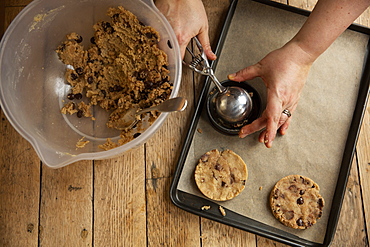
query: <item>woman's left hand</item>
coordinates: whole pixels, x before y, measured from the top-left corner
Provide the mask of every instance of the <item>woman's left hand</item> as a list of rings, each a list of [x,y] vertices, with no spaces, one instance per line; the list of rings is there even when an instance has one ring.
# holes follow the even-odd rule
[[[238,136],[243,138],[250,134],[264,129],[259,136],[259,141],[263,143],[270,148],[276,136],[278,129],[283,136],[288,128],[295,111],[312,62],[311,56],[303,50],[294,42],[288,42],[285,46],[270,53],[256,64],[245,68],[229,76],[229,80],[240,81],[250,80],[256,77],[261,77],[267,88],[267,105],[261,116],[250,124],[242,127]]]

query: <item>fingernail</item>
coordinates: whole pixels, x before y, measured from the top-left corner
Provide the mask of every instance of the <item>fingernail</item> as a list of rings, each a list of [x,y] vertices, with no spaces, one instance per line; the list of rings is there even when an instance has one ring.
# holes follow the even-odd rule
[[[228,79],[233,80],[235,79],[236,75],[236,73],[228,75]]]

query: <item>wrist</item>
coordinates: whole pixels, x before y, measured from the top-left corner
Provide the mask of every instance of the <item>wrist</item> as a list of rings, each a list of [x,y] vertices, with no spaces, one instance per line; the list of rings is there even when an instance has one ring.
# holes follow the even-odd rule
[[[305,66],[311,66],[314,62],[320,55],[322,53],[317,53],[312,51],[305,46],[305,44],[293,38],[292,40],[291,40],[282,47],[282,49],[286,49],[292,60],[296,62],[298,64]]]

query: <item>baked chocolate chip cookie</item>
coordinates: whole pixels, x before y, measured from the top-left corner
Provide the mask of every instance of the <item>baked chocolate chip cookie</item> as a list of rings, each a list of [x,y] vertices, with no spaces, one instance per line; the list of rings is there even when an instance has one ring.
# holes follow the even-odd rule
[[[216,148],[202,155],[195,170],[195,181],[200,191],[207,197],[214,200],[221,201],[229,200],[235,197],[245,188],[245,184],[248,176],[247,166],[240,156],[230,150],[226,150],[219,152]]]
[[[320,188],[316,183],[309,178],[298,175],[290,175],[279,180],[272,190],[270,196],[270,204],[273,215],[283,224],[294,229],[306,229],[312,226],[322,216],[324,204],[324,200],[319,193]]]

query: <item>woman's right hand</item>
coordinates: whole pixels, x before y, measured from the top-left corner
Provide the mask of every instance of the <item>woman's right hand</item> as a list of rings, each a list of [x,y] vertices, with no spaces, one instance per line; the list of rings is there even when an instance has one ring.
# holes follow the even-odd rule
[[[209,29],[207,16],[205,11],[204,6],[201,0],[156,0],[155,3],[157,7],[167,19],[171,25],[176,35],[180,48],[182,58],[184,57],[186,48],[191,39],[196,36],[199,40],[204,49],[205,53],[210,60],[216,60],[216,55],[212,51],[210,44],[208,32]]]

